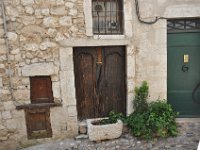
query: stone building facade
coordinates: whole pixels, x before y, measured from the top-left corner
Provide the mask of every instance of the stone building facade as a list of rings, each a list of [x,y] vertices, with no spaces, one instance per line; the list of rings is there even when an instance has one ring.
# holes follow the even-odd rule
[[[53,139],[58,139],[66,137],[73,137],[78,134],[78,128],[77,107],[75,81],[73,57],[73,47],[102,46],[126,46],[126,111],[129,115],[132,111],[132,101],[134,94],[133,88],[144,80],[148,81],[150,88],[150,100],[167,99],[167,19],[162,19],[151,25],[143,24],[139,22],[135,12],[135,2],[132,0],[123,0],[123,4],[124,14],[123,12],[124,31],[122,35],[94,35],[92,29],[92,1],[88,0],[9,0],[3,1],[5,8],[6,23],[4,20],[3,7],[1,8],[0,19],[0,143],[14,143],[14,145],[22,146]],[[26,118],[24,109],[15,109],[30,103],[30,78],[35,76],[50,76],[51,79],[54,102],[58,105],[50,108],[50,119],[52,131],[52,138],[42,139],[27,139]],[[168,18],[177,18],[200,17],[200,7],[199,0],[176,0],[172,1],[162,0],[140,0],[140,14],[143,19],[147,20],[151,20],[156,16],[160,16]],[[7,24],[7,36],[6,36],[4,27]],[[11,85],[9,79],[9,73],[11,76]],[[8,47],[5,43],[8,42]]]

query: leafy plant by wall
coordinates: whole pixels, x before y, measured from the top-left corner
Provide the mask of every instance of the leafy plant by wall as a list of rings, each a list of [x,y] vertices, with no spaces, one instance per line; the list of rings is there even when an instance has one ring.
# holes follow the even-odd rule
[[[131,129],[133,135],[137,137],[141,137],[151,139],[149,138],[160,137],[176,136],[178,133],[177,125],[175,119],[178,114],[174,112],[170,104],[167,103],[166,100],[160,101],[162,100],[158,100],[154,102],[150,103],[147,102],[149,86],[145,80],[142,84],[142,86],[138,88],[137,86],[135,89],[135,97],[133,101],[134,107],[134,112],[127,117],[126,121],[128,125]]]
[[[149,89],[148,85],[146,81],[142,81],[144,82],[142,83],[141,87],[135,87],[135,97],[133,101],[133,107],[134,111],[140,113],[138,112],[143,112],[148,110],[148,105],[147,101],[149,90]]]

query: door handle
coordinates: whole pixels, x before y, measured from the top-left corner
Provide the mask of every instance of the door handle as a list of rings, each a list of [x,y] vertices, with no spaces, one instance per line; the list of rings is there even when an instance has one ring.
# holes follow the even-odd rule
[[[185,72],[187,72],[189,69],[189,67],[185,65],[182,66],[182,71]]]

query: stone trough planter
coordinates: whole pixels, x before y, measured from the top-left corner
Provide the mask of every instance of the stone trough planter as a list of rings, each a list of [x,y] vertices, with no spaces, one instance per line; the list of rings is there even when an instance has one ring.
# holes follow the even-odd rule
[[[98,125],[93,125],[92,123],[99,120],[104,119],[102,118],[98,118],[96,119],[88,119],[87,122],[87,126],[88,130],[89,140],[94,141],[98,141],[112,139],[119,138],[121,136],[123,127],[123,122],[120,120],[119,120],[115,123],[114,124]]]

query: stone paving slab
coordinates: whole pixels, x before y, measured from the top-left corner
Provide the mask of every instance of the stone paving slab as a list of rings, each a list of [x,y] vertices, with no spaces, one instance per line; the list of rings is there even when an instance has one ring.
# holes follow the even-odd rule
[[[197,148],[200,138],[200,122],[194,122],[186,123],[182,122],[179,125],[180,134],[176,137],[162,138],[151,140],[144,140],[134,137],[129,133],[124,134],[118,139],[105,141],[97,142],[92,142],[87,139],[77,139],[79,140],[71,139],[66,139],[61,141],[57,141],[50,143],[43,144],[23,149],[24,150],[197,150]]]

